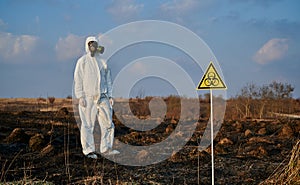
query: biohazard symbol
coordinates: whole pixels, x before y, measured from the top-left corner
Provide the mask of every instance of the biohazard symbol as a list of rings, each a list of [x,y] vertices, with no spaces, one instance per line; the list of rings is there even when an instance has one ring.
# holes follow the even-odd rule
[[[217,72],[212,62],[210,62],[210,63],[197,88],[197,90],[204,89],[226,89],[226,85],[225,84],[218,73]]]
[[[209,73],[208,73],[207,77],[204,82],[206,86],[217,86],[219,84],[219,80],[216,78],[216,74],[212,72],[211,72]]]

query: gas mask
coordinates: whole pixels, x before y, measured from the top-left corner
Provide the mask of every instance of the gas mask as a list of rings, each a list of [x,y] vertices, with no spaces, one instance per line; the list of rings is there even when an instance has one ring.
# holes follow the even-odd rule
[[[98,46],[98,43],[96,41],[92,41],[88,43],[89,49],[91,53],[91,56],[94,57],[96,51]]]
[[[94,57],[95,53],[98,52],[101,54],[103,54],[104,50],[104,47],[102,46],[98,46],[98,43],[96,41],[92,41],[88,43],[89,49],[91,53],[91,56]]]

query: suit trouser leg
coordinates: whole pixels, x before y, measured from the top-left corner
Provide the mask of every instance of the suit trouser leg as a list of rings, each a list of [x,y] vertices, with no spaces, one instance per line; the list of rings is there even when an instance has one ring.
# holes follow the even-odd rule
[[[98,106],[98,121],[100,125],[101,133],[101,139],[100,148],[100,152],[103,153],[112,148],[114,140],[114,134],[115,128],[112,119],[112,107],[111,107],[108,99],[103,99],[99,105]]]
[[[95,152],[95,147],[93,131],[94,132],[95,121],[97,113],[97,108],[95,103],[94,102],[93,98],[86,98],[86,107],[81,107],[83,106],[79,105],[79,114],[81,119],[80,134],[81,142],[82,146],[83,154],[86,155],[92,152]]]

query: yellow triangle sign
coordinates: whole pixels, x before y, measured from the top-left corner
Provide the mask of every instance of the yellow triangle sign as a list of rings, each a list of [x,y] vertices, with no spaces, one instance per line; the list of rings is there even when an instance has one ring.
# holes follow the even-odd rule
[[[197,90],[206,89],[225,89],[227,88],[225,84],[216,70],[212,62],[211,61],[197,88]]]

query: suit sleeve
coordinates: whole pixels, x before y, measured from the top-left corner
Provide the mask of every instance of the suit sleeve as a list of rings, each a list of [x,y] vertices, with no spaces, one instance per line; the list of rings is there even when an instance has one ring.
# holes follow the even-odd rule
[[[77,62],[74,73],[74,93],[76,98],[79,98],[84,97],[83,84],[83,62],[81,57]]]
[[[111,75],[111,71],[108,67],[107,72],[107,90],[108,96],[109,98],[113,98],[112,93],[112,80]]]

